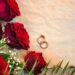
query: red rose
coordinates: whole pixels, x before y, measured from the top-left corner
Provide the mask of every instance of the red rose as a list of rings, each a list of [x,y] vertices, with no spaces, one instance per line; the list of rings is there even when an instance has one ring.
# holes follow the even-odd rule
[[[1,40],[2,36],[3,33],[1,23],[0,25],[0,38]]]
[[[2,56],[0,54],[0,75],[4,75],[5,72],[5,75],[8,75],[10,69],[8,63],[4,60]]]
[[[43,53],[36,53],[33,51],[29,52],[25,57],[25,62],[27,59],[26,69],[30,71],[32,68],[37,58],[37,60],[38,64],[36,66],[34,70],[34,74],[36,74],[40,73],[42,69],[46,66],[46,62],[43,57],[42,54]]]
[[[16,2],[16,0],[0,0],[0,20],[9,21],[13,19],[15,17],[20,15],[20,12],[18,6]]]
[[[7,43],[7,44],[13,48],[22,49],[26,49],[26,51],[29,47],[29,36],[26,30],[26,28],[25,30],[23,24],[19,23],[7,23],[6,27],[5,28],[5,33],[4,31],[5,37],[11,42]]]

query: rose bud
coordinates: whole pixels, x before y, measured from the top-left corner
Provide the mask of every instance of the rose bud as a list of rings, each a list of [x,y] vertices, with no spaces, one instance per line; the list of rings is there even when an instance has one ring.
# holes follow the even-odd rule
[[[34,74],[36,75],[40,73],[41,73],[42,69],[46,66],[46,62],[43,57],[42,54],[43,53],[37,53],[33,51],[30,52],[26,55],[24,59],[26,63],[27,60],[26,67],[26,68],[29,72],[31,70],[33,66],[37,59],[37,63],[34,69]]]

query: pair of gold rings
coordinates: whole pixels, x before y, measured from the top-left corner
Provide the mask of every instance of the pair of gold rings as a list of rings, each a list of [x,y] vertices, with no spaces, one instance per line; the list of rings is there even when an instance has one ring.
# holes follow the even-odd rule
[[[37,38],[37,41],[40,46],[42,49],[46,49],[48,47],[48,43],[49,42],[45,41],[45,36],[43,35],[39,35],[41,36]]]

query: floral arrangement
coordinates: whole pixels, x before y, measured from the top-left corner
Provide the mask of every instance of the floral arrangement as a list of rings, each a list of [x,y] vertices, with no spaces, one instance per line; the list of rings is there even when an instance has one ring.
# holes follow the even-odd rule
[[[59,73],[60,74],[61,72],[61,75],[64,75],[66,70],[66,69],[70,69],[69,73],[67,74],[70,75],[74,75],[75,73],[75,67],[74,69],[70,68],[68,68],[69,61],[65,66],[64,69],[61,69],[61,65],[63,61],[62,61],[58,64],[52,68],[48,69],[50,68],[47,68],[47,67],[50,62],[48,64],[45,60],[42,55],[42,53],[40,53],[33,51],[28,52],[26,56],[24,58],[22,62],[20,58],[18,58],[18,50],[23,49],[28,50],[30,46],[29,47],[30,42],[29,39],[29,35],[26,29],[25,29],[23,24],[18,22],[14,23],[16,22],[11,22],[12,20],[18,16],[22,15],[21,14],[17,3],[16,0],[0,0],[0,75],[47,75],[45,74],[50,75],[55,75]]]

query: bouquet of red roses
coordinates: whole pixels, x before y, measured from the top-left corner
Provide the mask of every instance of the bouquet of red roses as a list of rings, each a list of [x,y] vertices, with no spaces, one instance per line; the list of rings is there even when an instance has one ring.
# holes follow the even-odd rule
[[[43,57],[42,54],[43,53],[39,53],[32,51],[28,52],[26,56],[25,56],[23,61],[20,60],[18,56],[18,51],[12,48],[6,43],[6,39],[1,39],[0,42],[0,75],[20,75],[24,73],[25,75],[25,71],[28,75],[33,75],[31,74],[37,75],[42,72],[43,68],[46,66],[46,62]]]
[[[28,50],[30,46],[28,45],[30,44],[29,35],[26,29],[25,29],[23,24],[18,22],[11,22],[12,20],[18,16],[22,15],[21,14],[17,3],[16,0],[0,0],[0,75],[47,75],[45,74],[52,75],[58,75],[56,74],[64,75],[69,63],[69,62],[66,64],[64,69],[61,69],[61,65],[63,61],[62,61],[57,65],[52,68],[48,69],[47,67],[49,63],[47,64],[42,55],[42,53],[40,53],[33,51],[28,52],[26,56],[23,59],[23,61],[20,60],[22,59],[18,57],[18,50],[22,49],[27,50]],[[68,72],[68,75],[74,75],[75,73],[75,68],[70,72]]]
[[[18,22],[11,22],[11,20],[12,20],[18,16],[20,16],[21,15],[18,4],[17,4],[16,0],[0,0],[0,75],[17,75],[22,74],[17,72],[21,71],[20,72],[24,70],[30,71],[29,75],[30,74],[31,74],[32,71],[35,75],[36,74],[40,73],[42,69],[46,66],[46,62],[43,57],[42,54],[43,53],[37,53],[33,51],[29,52],[24,58],[24,61],[20,61],[20,60],[17,55],[18,53],[19,52],[15,50],[18,50],[23,49],[28,50],[30,41],[29,40],[29,35],[26,29],[25,29],[23,24]],[[35,63],[36,61],[37,63],[34,69],[34,67],[33,67]]]

